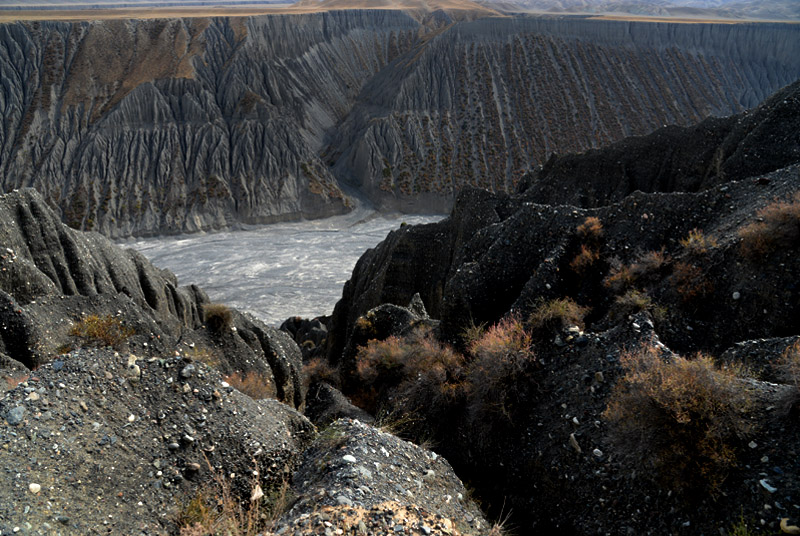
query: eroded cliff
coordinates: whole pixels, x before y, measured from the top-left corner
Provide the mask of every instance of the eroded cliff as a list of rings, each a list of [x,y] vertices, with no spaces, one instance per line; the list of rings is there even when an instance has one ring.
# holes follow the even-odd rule
[[[381,207],[411,211],[448,209],[458,189],[468,184],[509,191],[529,167],[544,162],[550,154],[587,150],[668,124],[688,124],[710,115],[729,115],[751,106],[800,75],[800,27],[778,24],[665,24],[559,18],[493,18],[455,23],[446,13],[421,20],[399,10],[351,10],[325,13],[232,18],[64,23],[23,23],[0,26],[0,106],[5,111],[0,131],[0,188],[4,191],[33,185],[69,225],[115,237],[213,229],[241,223],[265,223],[287,219],[322,217],[348,210],[351,201],[343,189],[353,188]]]

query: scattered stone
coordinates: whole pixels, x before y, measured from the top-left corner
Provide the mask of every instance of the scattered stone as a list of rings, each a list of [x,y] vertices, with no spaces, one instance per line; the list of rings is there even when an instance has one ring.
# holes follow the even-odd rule
[[[191,364],[189,364],[182,369],[180,373],[181,378],[187,379],[192,377],[195,373],[196,369],[195,365]]]
[[[264,495],[263,491],[260,485],[257,484],[253,490],[250,498],[250,502],[255,502],[262,498]]]
[[[760,481],[759,479],[759,484],[767,491],[771,494],[776,492],[777,488],[770,485],[768,481],[765,479],[761,479]]]
[[[30,483],[28,487],[29,491],[33,494],[38,494],[41,490],[41,485],[37,483]]]
[[[576,438],[574,433],[571,433],[569,437],[569,442],[573,449],[578,453],[582,453],[582,450]]]
[[[16,406],[7,412],[5,418],[9,425],[14,426],[19,424],[23,421],[26,411],[24,406]]]
[[[349,455],[345,455],[341,458],[346,462],[351,463],[355,463],[358,461],[357,460],[354,456],[347,454]]]

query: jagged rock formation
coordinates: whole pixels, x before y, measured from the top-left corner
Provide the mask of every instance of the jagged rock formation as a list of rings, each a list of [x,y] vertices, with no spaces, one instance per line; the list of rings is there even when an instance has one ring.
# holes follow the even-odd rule
[[[637,190],[645,192],[697,191],[732,180],[739,180],[780,168],[800,160],[800,133],[792,126],[800,123],[800,86],[793,84],[767,100],[751,112],[723,119],[709,119],[689,128],[669,127],[644,137],[626,139],[603,150],[593,150],[580,155],[553,156],[541,169],[525,176],[520,186],[526,200],[546,204],[569,204],[585,207],[600,206],[618,201]]]
[[[545,217],[537,201],[595,206],[614,201],[623,203],[614,212],[628,219],[624,210],[648,200],[624,198],[633,191],[690,191],[762,173],[800,161],[800,138],[794,125],[800,105],[800,82],[781,90],[755,110],[729,119],[710,120],[688,129],[664,128],[645,138],[632,138],[602,150],[554,159],[539,173],[526,177],[521,195],[510,197],[479,190],[465,190],[448,218],[436,224],[403,228],[393,232],[376,248],[367,251],[359,260],[329,323],[328,349],[330,359],[337,363],[359,317],[382,303],[405,304],[418,292],[431,316],[447,321],[449,313],[458,317],[448,324],[457,332],[467,322],[495,321],[512,307],[528,309],[537,292],[554,293],[540,286],[561,269],[555,259],[576,251],[569,233],[557,233],[534,226],[529,219],[542,217],[542,225],[551,225],[549,211]],[[704,228],[717,215],[708,211],[702,220],[686,218],[676,226],[663,228],[655,241],[642,239],[636,249],[659,248],[658,240],[670,235],[674,243],[694,227]],[[681,211],[695,205],[697,198],[676,194],[676,205],[669,210]],[[560,225],[568,227],[575,214],[555,208],[551,217],[565,218]],[[501,240],[492,234],[501,225],[520,228]],[[537,243],[541,258],[533,262],[531,241]],[[526,223],[514,222],[512,216],[527,212]],[[484,272],[477,258],[485,253],[488,266]],[[674,225],[663,218],[647,225]],[[512,252],[515,260],[492,257]],[[494,268],[503,265],[502,274]],[[626,220],[624,226],[635,226]]]
[[[800,84],[795,82],[746,115],[681,131],[690,140],[710,128],[728,125],[706,143],[669,145],[677,137],[675,128],[590,154],[558,159],[538,179],[551,180],[556,204],[583,186],[577,171],[614,170],[627,147],[636,156],[651,155],[638,161],[637,175],[655,191],[628,193],[627,174],[611,172],[608,198],[597,194],[594,208],[534,203],[528,195],[536,180],[516,196],[466,189],[448,219],[431,225],[401,228],[360,259],[329,322],[329,362],[338,365],[343,393],[388,413],[411,414],[406,432],[419,439],[429,433],[462,478],[469,479],[486,505],[513,509],[513,524],[533,534],[731,533],[730,512],[738,507],[744,519],[764,519],[764,525],[777,532],[780,519],[796,513],[779,501],[775,513],[764,514],[764,493],[783,498],[796,494],[798,425],[797,375],[788,376],[788,359],[799,359],[800,292],[795,275],[800,269],[800,156],[796,129]],[[621,446],[613,440],[612,420],[606,411],[628,369],[628,379],[648,367],[632,369],[624,356],[642,345],[654,349],[649,361],[676,362],[676,351],[688,357],[702,350],[734,368],[748,363],[756,373],[735,380],[736,390],[750,393],[746,428],[728,443],[735,463],[716,484],[716,496],[678,488],[694,477],[686,470],[672,488],[656,465],[630,463],[647,455],[632,442]],[[361,334],[374,312],[404,305],[417,292],[435,320],[427,336],[452,344],[464,360],[408,337],[353,355],[352,345],[365,345]],[[474,350],[472,333],[512,318],[530,334],[530,352],[522,362],[514,359],[515,343],[489,330],[488,363]],[[651,421],[639,415],[641,436],[673,439],[673,429],[643,426]],[[678,428],[701,415],[692,404],[704,396],[697,394],[681,410]],[[414,356],[424,348],[431,369],[421,370]],[[644,403],[676,410],[671,402],[644,398]],[[561,199],[555,176],[564,178],[568,191]],[[602,194],[599,179],[587,185]],[[658,159],[656,142],[667,140]],[[671,190],[709,187],[695,192]]]
[[[30,534],[68,533],[87,534],[100,529],[119,534],[176,534],[182,508],[185,516],[190,501],[199,497],[211,504],[223,495],[214,477],[229,481],[231,500],[249,496],[256,484],[269,492],[279,488],[298,466],[302,452],[317,435],[314,426],[298,412],[274,400],[254,400],[222,384],[220,373],[200,363],[188,364],[179,356],[162,355],[159,359],[139,360],[137,377],[129,376],[128,360],[110,349],[79,349],[39,368],[34,377],[0,396],[0,463],[15,470],[0,491],[0,532],[6,535],[22,530]],[[193,374],[183,372],[191,365]]]
[[[179,350],[198,356],[202,348],[224,373],[256,371],[274,385],[276,397],[292,405],[299,406],[303,403],[300,372],[302,364],[299,348],[287,334],[269,327],[248,315],[232,311],[230,325],[220,332],[205,327],[204,308],[210,303],[207,295],[194,285],[181,287],[171,272],[154,267],[139,253],[131,249],[123,250],[98,233],[81,233],[64,225],[36,191],[28,189],[0,196],[0,248],[0,311],[3,329],[0,333],[0,354],[33,369],[75,342],[70,333],[72,325],[89,315],[110,316],[119,319],[135,332],[124,345],[129,352],[139,356],[169,353]]]
[[[237,18],[13,24],[0,26],[1,105],[5,120],[0,127],[0,187],[5,191],[33,185],[69,225],[115,237],[220,228],[240,223],[264,223],[290,218],[326,216],[348,210],[349,200],[342,188],[354,186],[379,205],[407,210],[445,210],[451,205],[455,191],[468,184],[509,191],[528,167],[544,161],[550,153],[586,150],[667,124],[689,124],[710,115],[727,115],[753,105],[800,74],[800,31],[795,26],[770,24],[690,25],[515,17],[458,22],[444,12],[423,17],[392,10],[353,11]]]

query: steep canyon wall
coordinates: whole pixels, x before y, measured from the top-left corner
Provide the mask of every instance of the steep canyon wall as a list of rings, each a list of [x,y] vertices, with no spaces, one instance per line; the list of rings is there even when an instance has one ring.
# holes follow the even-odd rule
[[[444,16],[421,21],[397,10],[355,10],[302,15],[67,23],[22,23],[0,26],[0,109],[0,189],[34,186],[69,225],[116,237],[214,229],[241,223],[262,223],[304,217],[319,217],[347,211],[351,201],[344,191],[363,194],[379,206],[407,210],[446,210],[460,187],[469,184],[500,190],[512,190],[522,173],[555,152],[583,151],[668,124],[689,124],[709,115],[728,115],[753,106],[776,89],[800,77],[800,26],[785,24],[665,24],[559,18],[498,18],[454,23]]]

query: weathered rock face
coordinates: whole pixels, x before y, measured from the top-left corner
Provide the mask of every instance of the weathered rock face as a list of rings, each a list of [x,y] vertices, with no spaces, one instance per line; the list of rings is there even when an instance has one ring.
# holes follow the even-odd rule
[[[531,534],[668,534],[730,532],[730,510],[737,508],[756,519],[764,509],[764,492],[793,497],[798,487],[787,475],[797,474],[798,402],[797,377],[786,372],[798,355],[797,333],[800,322],[800,256],[800,160],[795,123],[800,104],[796,82],[749,114],[680,131],[670,128],[646,139],[626,141],[634,155],[651,155],[639,161],[634,177],[664,177],[652,182],[653,189],[706,188],[699,191],[633,192],[626,196],[626,175],[610,173],[609,199],[623,199],[591,208],[531,202],[528,191],[511,196],[464,190],[449,218],[437,224],[399,229],[360,260],[329,323],[329,361],[339,364],[343,392],[371,409],[410,416],[406,432],[417,439],[431,436],[462,478],[469,479],[489,511],[513,508],[512,523]],[[643,345],[654,350],[647,362],[677,362],[677,354],[719,356],[722,363],[748,367],[756,373],[735,380],[733,392],[752,392],[747,423],[730,442],[736,460],[720,482],[717,495],[690,489],[695,468],[679,471],[681,482],[670,484],[655,463],[640,464],[648,449],[614,438],[613,400],[648,365],[633,369],[627,359]],[[461,359],[409,337],[370,348],[348,363],[354,345],[365,345],[362,331],[373,312],[399,309],[417,291],[429,312],[440,321],[435,336],[462,352]],[[553,162],[570,190],[583,184],[570,170],[612,169],[627,156],[620,146]],[[674,451],[674,426],[683,430],[685,420],[645,430],[653,421],[635,413],[635,434],[660,438]],[[688,407],[696,423],[695,401],[702,397],[692,376],[686,406],[644,396],[641,406]],[[779,504],[782,513],[763,520],[775,532],[781,519],[795,514]],[[728,129],[692,147],[706,129],[723,124]],[[443,354],[421,372],[415,358]],[[710,174],[702,163],[709,153],[721,155]],[[509,335],[510,326],[528,331],[523,343]],[[666,372],[651,384],[672,385]],[[599,178],[588,190],[603,192]],[[666,142],[657,159],[657,140]],[[525,358],[512,357],[524,346]],[[362,398],[370,390],[379,400]],[[474,345],[481,325],[487,329]],[[670,145],[683,135],[687,143]],[[680,451],[694,463],[699,457]],[[389,333],[375,330],[377,340]]]
[[[582,154],[551,158],[543,168],[525,176],[519,187],[527,200],[544,204],[568,204],[585,207],[599,206],[618,201],[636,190],[646,192],[697,191],[732,180],[738,180],[774,170],[800,160],[800,134],[794,126],[800,122],[800,85],[795,83],[782,90],[749,113],[722,119],[709,119],[689,128],[672,127],[659,130],[648,136],[627,139],[602,150],[592,150]]]
[[[448,210],[457,189],[470,184],[508,191],[530,165],[543,162],[550,153],[584,150],[667,124],[688,124],[709,115],[727,115],[753,105],[800,74],[800,30],[791,24],[692,25],[525,18],[489,19],[441,25],[434,20],[418,21],[401,11],[353,11],[235,18],[59,23],[23,23],[0,26],[0,71],[3,75],[0,97],[5,119],[0,128],[0,189],[34,186],[69,225],[115,237],[220,228],[239,223],[265,223],[291,218],[326,216],[348,210],[350,202],[341,187],[351,184],[381,206],[413,210]]]
[[[359,260],[329,323],[328,349],[330,361],[338,363],[359,317],[384,302],[403,306],[418,292],[431,316],[441,320],[444,332],[455,337],[469,323],[494,322],[511,310],[526,314],[538,298],[550,299],[565,293],[556,280],[574,291],[591,280],[571,275],[570,261],[581,251],[575,228],[589,215],[596,216],[622,236],[639,235],[629,252],[622,243],[608,255],[626,257],[665,246],[668,252],[695,227],[709,231],[709,225],[719,225],[720,212],[739,211],[742,215],[737,225],[749,219],[768,199],[787,195],[783,192],[796,178],[794,168],[779,175],[785,185],[752,193],[740,192],[746,206],[734,206],[729,200],[733,194],[707,193],[644,196],[640,193],[593,212],[535,203],[540,198],[556,204],[592,198],[594,204],[619,200],[635,189],[670,192],[696,189],[767,172],[800,161],[800,142],[795,124],[799,106],[800,82],[781,90],[754,111],[727,119],[706,121],[685,131],[669,127],[645,138],[628,140],[600,151],[553,160],[538,176],[529,177],[521,196],[498,195],[478,190],[463,191],[449,218],[434,224],[404,228],[391,233],[379,246],[366,252]],[[795,313],[792,304],[770,327],[762,323],[742,322],[740,332],[721,330],[722,341],[707,336],[704,344],[716,347],[746,338],[782,334]],[[596,267],[592,284],[599,285],[602,275]],[[715,315],[728,315],[734,312],[717,307]],[[726,219],[723,234],[735,235]]]
[[[70,332],[72,325],[88,315],[117,318],[135,332],[124,344],[127,350],[138,355],[161,355],[181,350],[191,355],[206,354],[225,373],[255,371],[274,386],[275,394],[279,399],[297,407],[303,404],[301,372],[302,357],[296,344],[287,334],[267,326],[249,315],[232,311],[230,325],[218,331],[205,327],[204,308],[210,303],[207,295],[195,286],[179,286],[174,273],[154,267],[139,252],[119,248],[100,234],[76,231],[63,224],[35,190],[27,189],[0,196],[0,312],[0,352],[31,369],[49,360],[75,341]]]
[[[43,23],[0,26],[0,71],[4,72],[3,100],[7,113],[0,139],[0,171],[5,192],[20,186],[36,186],[70,225],[114,236],[220,228],[237,222],[264,223],[290,218],[326,216],[348,210],[348,201],[319,157],[323,134],[348,112],[363,82],[415,41],[416,21],[398,12],[352,12],[309,16],[135,21],[111,21],[76,24]]]
[[[274,400],[253,400],[232,388],[224,387],[219,372],[198,362],[192,375],[185,374],[186,362],[175,356],[139,360],[137,378],[128,376],[128,360],[110,349],[81,349],[39,368],[33,378],[0,396],[0,458],[5,467],[17,467],[16,477],[9,477],[0,491],[0,532],[11,534],[14,527],[31,527],[28,531],[46,533],[56,527],[65,533],[87,534],[104,525],[111,532],[122,534],[177,534],[181,511],[195,497],[221,498],[218,476],[228,480],[234,498],[249,498],[256,483],[269,493],[291,477],[304,450],[317,434],[312,424],[298,412]],[[31,483],[39,484],[41,492],[31,493]]]
[[[779,60],[764,51],[774,48],[799,51],[800,33],[792,26],[657,24],[571,19],[513,18],[487,19],[451,26],[397,60],[395,69],[385,69],[366,84],[358,103],[342,128],[344,136],[335,151],[337,176],[349,177],[374,200],[393,208],[448,208],[460,186],[468,185],[509,192],[527,167],[544,162],[552,152],[578,152],[630,136],[644,134],[668,124],[689,125],[711,115],[729,115],[755,105],[800,74],[800,63],[793,59]],[[773,73],[781,73],[777,85],[768,83]]]

